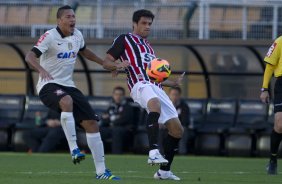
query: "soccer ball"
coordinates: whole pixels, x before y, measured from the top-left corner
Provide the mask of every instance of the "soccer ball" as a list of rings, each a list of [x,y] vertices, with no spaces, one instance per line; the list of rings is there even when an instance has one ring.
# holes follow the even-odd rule
[[[160,83],[164,81],[170,76],[171,72],[170,66],[168,61],[160,58],[155,58],[149,63],[147,67],[146,72],[149,77],[151,81]]]

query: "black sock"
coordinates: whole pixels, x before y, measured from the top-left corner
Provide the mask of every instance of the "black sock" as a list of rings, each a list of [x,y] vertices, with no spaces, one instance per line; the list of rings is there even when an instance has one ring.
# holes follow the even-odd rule
[[[148,135],[150,150],[154,149],[158,149],[158,141],[159,131],[159,127],[158,120],[160,116],[160,113],[156,112],[151,112],[148,114],[147,121],[147,127]]]
[[[282,139],[282,135],[281,133],[277,133],[274,129],[271,134],[270,149],[271,154],[270,159],[271,161],[276,162],[277,162],[277,155],[280,143]]]
[[[169,171],[171,166],[171,164],[173,160],[175,153],[178,152],[178,144],[180,140],[179,138],[175,138],[168,134],[167,135],[167,136],[164,141],[163,144],[164,149],[164,153],[165,159],[169,160],[168,161],[168,163],[169,164],[160,166],[160,169],[165,171]]]

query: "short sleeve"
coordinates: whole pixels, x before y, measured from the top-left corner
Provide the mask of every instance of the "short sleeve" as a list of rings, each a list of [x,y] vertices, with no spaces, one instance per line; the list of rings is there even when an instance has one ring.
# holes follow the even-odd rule
[[[111,47],[107,52],[107,54],[109,54],[115,58],[116,60],[124,53],[125,49],[125,36],[124,34],[119,36],[116,39],[115,38]]]
[[[35,51],[33,50],[37,50],[36,54],[38,58],[39,57],[40,57],[41,54],[46,52],[48,49],[52,40],[52,36],[51,35],[48,31],[42,35],[41,36],[38,40],[36,44],[32,50]]]
[[[79,51],[83,51],[86,47],[84,38],[81,32],[79,30],[80,40],[80,47]]]
[[[281,51],[282,37],[280,37],[276,39],[269,49],[264,59],[264,61],[272,65],[277,65],[278,62],[280,58]]]

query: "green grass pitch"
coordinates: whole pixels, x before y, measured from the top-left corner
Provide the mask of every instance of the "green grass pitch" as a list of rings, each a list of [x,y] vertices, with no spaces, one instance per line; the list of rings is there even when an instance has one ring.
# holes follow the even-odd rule
[[[172,169],[174,173],[182,179],[181,181],[167,181],[163,180],[157,181],[153,179],[153,173],[157,170],[158,166],[149,166],[146,164],[147,160],[147,156],[127,155],[107,155],[106,158],[107,167],[111,169],[114,174],[122,177],[122,181],[103,181],[94,179],[94,168],[91,155],[88,154],[85,161],[78,165],[74,165],[71,161],[69,154],[35,154],[29,155],[25,153],[0,153],[0,184],[83,184],[106,183],[135,184],[152,184],[160,183],[164,184],[171,183],[196,184],[257,184],[282,183],[282,173],[276,176],[267,176],[265,170],[267,159],[263,158],[234,158],[214,157],[176,156]]]

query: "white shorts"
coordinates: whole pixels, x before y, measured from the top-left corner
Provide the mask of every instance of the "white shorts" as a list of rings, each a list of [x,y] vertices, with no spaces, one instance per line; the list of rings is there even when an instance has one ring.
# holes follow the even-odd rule
[[[174,106],[169,98],[165,92],[161,89],[155,85],[145,81],[140,81],[134,85],[130,94],[133,100],[136,102],[149,113],[147,106],[148,101],[153,98],[157,98],[160,100],[161,108],[161,112],[159,120],[159,123],[163,124],[167,121],[173,118],[178,118],[178,114]]]

